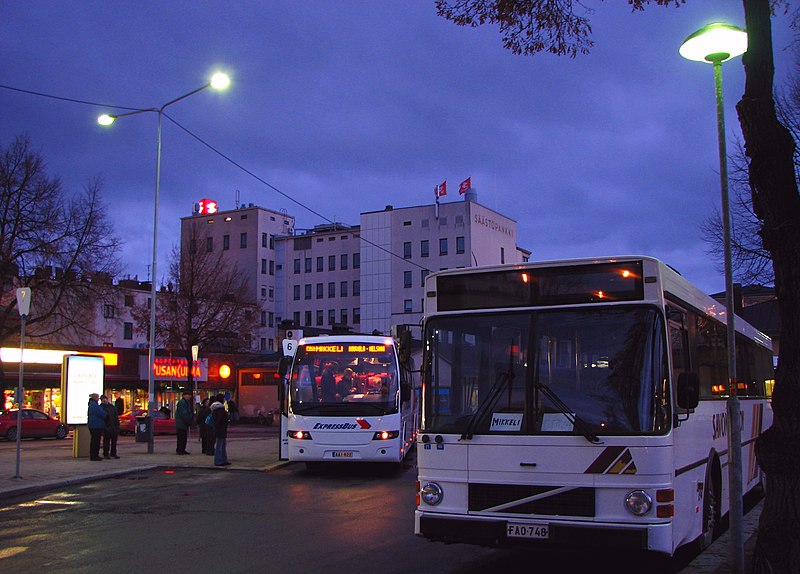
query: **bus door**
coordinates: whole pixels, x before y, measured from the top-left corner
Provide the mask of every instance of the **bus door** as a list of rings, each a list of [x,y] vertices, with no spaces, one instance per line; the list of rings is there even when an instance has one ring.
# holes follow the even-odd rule
[[[279,460],[288,460],[288,416],[289,394],[289,380],[290,368],[297,348],[297,344],[302,335],[302,331],[297,330],[291,331],[286,332],[287,338],[283,340],[283,348],[284,356],[280,361],[278,370],[280,379],[279,386],[280,422],[279,429]]]

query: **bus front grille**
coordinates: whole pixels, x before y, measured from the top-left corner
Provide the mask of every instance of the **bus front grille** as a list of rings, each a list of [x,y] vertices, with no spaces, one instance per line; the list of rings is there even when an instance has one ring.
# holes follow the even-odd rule
[[[469,511],[484,512],[495,512],[560,516],[595,517],[595,493],[593,488],[578,487],[564,491],[561,487],[547,486],[495,484],[469,484]]]

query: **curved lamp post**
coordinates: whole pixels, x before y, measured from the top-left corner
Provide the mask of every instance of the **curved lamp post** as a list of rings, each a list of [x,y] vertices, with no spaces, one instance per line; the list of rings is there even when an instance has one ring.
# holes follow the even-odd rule
[[[157,249],[157,227],[160,184],[162,138],[162,118],[165,109],[170,106],[199,92],[208,88],[220,90],[227,88],[230,83],[229,77],[223,73],[215,73],[207,84],[167,102],[158,108],[154,107],[116,115],[104,114],[98,117],[98,124],[105,126],[111,126],[117,118],[149,112],[154,112],[158,114],[157,138],[157,159],[154,204],[152,264],[151,271],[151,298],[149,338],[148,391],[148,409],[151,414],[154,410],[154,374],[153,370],[155,359],[155,342],[156,298],[157,294],[156,281]],[[148,442],[148,453],[154,453],[154,443],[153,430],[151,425]]]
[[[727,402],[728,420],[730,524],[732,560],[735,573],[741,573],[744,569],[744,549],[742,525],[743,515],[742,459],[741,450],[740,407],[736,391],[736,357],[731,245],[731,230],[723,100],[722,63],[747,51],[747,34],[743,29],[724,23],[712,23],[691,34],[680,47],[679,54],[690,60],[713,64],[715,84],[723,226],[726,302],[729,397]]]

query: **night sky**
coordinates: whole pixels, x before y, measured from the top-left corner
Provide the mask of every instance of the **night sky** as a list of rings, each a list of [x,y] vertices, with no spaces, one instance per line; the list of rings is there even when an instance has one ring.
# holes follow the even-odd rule
[[[590,55],[573,59],[545,54],[525,58],[506,51],[496,27],[461,28],[437,16],[433,0],[374,1],[248,2],[73,2],[0,0],[0,85],[106,106],[95,106],[0,88],[0,142],[7,147],[17,135],[26,135],[70,194],[98,177],[103,180],[103,196],[123,247],[123,273],[146,280],[151,256],[156,156],[157,113],[122,118],[109,128],[96,124],[98,114],[125,112],[119,107],[155,108],[205,84],[215,70],[227,71],[233,81],[227,92],[205,90],[167,108],[164,120],[157,276],[164,278],[169,253],[179,236],[179,222],[200,198],[215,198],[223,210],[249,203],[295,215],[300,230],[333,220],[358,225],[360,212],[433,203],[433,187],[446,179],[449,193],[441,201],[459,201],[458,184],[469,176],[481,203],[518,221],[518,245],[532,251],[532,260],[639,253],[660,257],[709,294],[725,290],[721,267],[709,259],[700,226],[720,209],[720,185],[712,66],[681,59],[677,50],[687,35],[714,20],[744,26],[741,1],[692,0],[679,9],[654,6],[633,14],[623,1],[588,2],[595,46]],[[724,64],[728,149],[732,151],[741,135],[734,107],[743,92],[744,72],[739,58]],[[787,16],[773,20],[777,85],[785,81],[795,62]]]

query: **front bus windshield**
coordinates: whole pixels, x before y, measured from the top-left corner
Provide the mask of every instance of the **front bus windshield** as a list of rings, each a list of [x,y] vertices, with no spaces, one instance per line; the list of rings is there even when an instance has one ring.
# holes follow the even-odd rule
[[[426,350],[423,427],[424,432],[458,433],[468,440],[474,434],[581,434],[594,442],[599,436],[615,434],[658,434],[668,431],[670,420],[666,355],[661,316],[655,308],[643,306],[617,306],[582,310],[554,310],[434,317],[426,323]]]
[[[337,343],[302,345],[298,347],[291,375],[290,396],[292,410],[295,414],[352,416],[357,415],[377,415],[397,412],[398,376],[393,345],[382,344]]]

